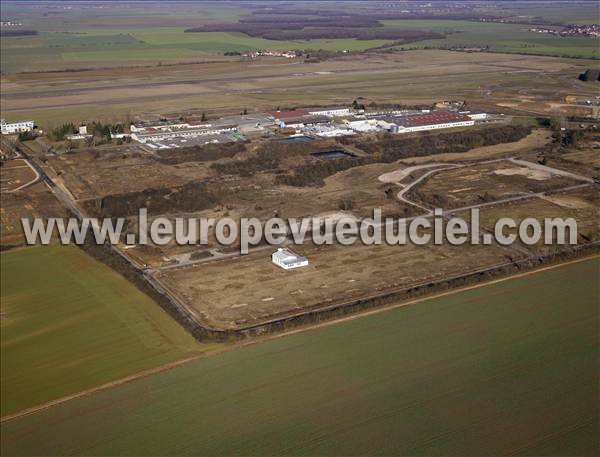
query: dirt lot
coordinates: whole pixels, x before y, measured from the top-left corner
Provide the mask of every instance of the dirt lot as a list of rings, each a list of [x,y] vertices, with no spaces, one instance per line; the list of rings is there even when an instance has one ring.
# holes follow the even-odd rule
[[[525,138],[517,142],[494,145],[475,148],[465,153],[455,153],[437,154],[428,156],[409,158],[401,162],[408,164],[421,164],[429,162],[446,162],[468,160],[480,160],[512,155],[531,150],[543,147],[549,143],[552,139],[550,131],[543,129],[537,129]]]
[[[33,180],[36,176],[33,170],[28,166],[26,162],[20,159],[10,160],[11,161],[2,162],[0,169],[0,192],[12,192],[25,184]]]
[[[600,193],[597,187],[591,186],[571,191],[554,193],[538,198],[534,198],[522,201],[517,201],[480,208],[480,224],[482,229],[493,232],[495,224],[500,218],[511,217],[519,225],[524,218],[534,218],[539,221],[543,228],[545,218],[574,218],[577,224],[577,244],[583,244],[600,241],[600,227],[599,223]],[[526,246],[519,241],[519,245],[536,254],[554,252],[571,248],[556,244],[556,234],[554,234],[552,244],[546,245],[543,241],[531,246]],[[470,221],[469,212],[459,212],[455,214]],[[511,231],[507,229],[506,233],[516,233],[516,229]],[[566,235],[568,241],[568,231]]]
[[[244,176],[235,175],[219,176],[209,162],[193,161],[170,165],[159,162],[150,154],[103,152],[96,154],[82,152],[49,158],[49,162],[76,199],[86,199],[153,188],[175,188],[186,184],[212,178],[220,189],[219,202],[212,208],[200,211],[181,211],[170,207],[169,217],[230,217],[237,219],[244,217],[256,217],[263,221],[275,216],[284,218],[324,216],[341,211],[359,219],[372,215],[373,208],[381,208],[384,216],[408,217],[422,213],[420,209],[398,200],[395,195],[402,188],[392,182],[382,182],[378,177],[406,166],[402,163],[374,164],[352,168],[325,178],[323,186],[295,187],[275,183],[276,174],[298,164],[305,156],[295,155],[277,155],[278,169]],[[449,209],[537,191],[553,189],[579,183],[567,178],[555,176],[506,161],[439,172],[415,187],[416,195],[429,202],[441,195],[445,200],[442,207]],[[208,256],[211,249],[222,249],[210,235],[207,246],[181,246],[173,242],[165,246],[128,247],[127,252],[142,264],[155,267],[176,263],[191,256]],[[528,145],[547,141],[547,131],[530,135],[524,140]],[[250,152],[237,154],[235,160],[245,160],[253,155],[260,142],[249,145]],[[129,216],[128,231],[137,233],[137,217]],[[410,173],[405,178],[404,185],[417,178],[427,168]],[[470,158],[487,157],[487,152],[478,149],[459,156],[477,154]],[[525,150],[525,143],[514,150]],[[517,142],[505,146],[510,150]],[[315,145],[316,150],[324,146]]]
[[[53,170],[77,199],[82,200],[130,192],[150,192],[122,196],[108,208],[130,214],[127,204],[134,198],[144,207],[151,199],[157,210],[150,216],[234,218],[256,217],[263,221],[275,216],[283,218],[334,215],[347,215],[360,219],[371,215],[374,207],[382,208],[384,216],[407,217],[422,214],[424,210],[399,200],[398,193],[428,169],[397,173],[409,165],[404,161],[356,166],[298,187],[282,184],[276,178],[304,169],[300,165],[316,164],[309,151],[280,147],[272,149],[264,139],[252,143],[228,158],[218,158],[217,165],[227,167],[220,171],[214,160],[200,160],[198,156],[173,155],[167,157],[146,153],[107,151],[66,154],[47,158]],[[351,247],[303,245],[296,249],[309,258],[310,266],[293,271],[286,271],[272,264],[270,256],[275,247],[266,247],[241,257],[233,254],[237,247],[221,247],[209,233],[208,246],[165,245],[127,248],[125,252],[141,264],[154,268],[159,279],[205,323],[220,328],[241,327],[322,306],[377,294],[382,291],[420,284],[520,258],[526,254],[522,246],[506,248],[498,246],[365,246],[358,244]],[[535,149],[549,141],[547,131],[528,136],[521,144],[510,143],[504,148],[474,150],[460,155],[461,162],[450,163],[452,155],[442,158],[442,166],[455,168],[437,172],[426,178],[405,195],[447,209],[555,190],[582,183],[570,175],[539,165]],[[583,193],[593,189],[588,187],[575,193],[546,195],[544,199],[529,200],[486,208],[481,217],[484,230],[498,213],[516,218],[553,216],[576,217],[580,221],[581,240],[597,240],[596,216],[597,195]],[[216,190],[216,199],[201,207],[176,206],[177,194],[186,184],[208,183],[209,187],[189,194],[183,203]],[[481,163],[467,161],[505,155],[509,151],[531,162],[505,158]],[[137,233],[137,220],[130,215],[127,231]],[[589,164],[579,163],[572,172],[591,169]],[[152,191],[160,188],[166,189],[167,199]],[[548,252],[535,246],[529,252]],[[10,208],[25,208],[23,201]],[[207,258],[231,255],[217,260]],[[3,217],[8,206],[3,204]]]
[[[79,152],[72,154],[65,154],[48,158],[48,163],[57,173],[76,199],[88,199],[113,194],[139,191],[154,187],[170,187],[182,185],[189,181],[201,179],[207,175],[207,166],[198,162],[175,165],[166,165],[158,163],[150,157],[149,153],[101,152],[96,157],[88,152]]]
[[[522,257],[528,252],[535,254],[554,252],[571,248],[557,245],[546,246],[541,242],[534,246],[526,246],[520,242],[515,247],[485,246],[367,246],[356,244],[350,247],[305,245],[292,247],[300,254],[307,256],[310,263],[309,267],[286,271],[272,264],[269,257],[275,248],[256,251],[246,256],[231,258],[162,271],[158,278],[202,320],[210,325],[221,328],[244,326],[324,305],[376,294],[391,288],[404,287]],[[550,217],[574,217],[578,225],[578,244],[600,240],[600,230],[597,223],[600,200],[597,189],[592,185],[574,191],[553,193],[542,197],[489,206],[480,209],[481,230],[492,230],[496,221],[502,217],[511,217],[518,223],[526,217],[533,217],[541,221]],[[538,171],[525,168],[526,172],[514,173],[515,163],[469,166],[469,174],[486,172],[491,175],[536,181],[542,178]],[[572,184],[568,178],[554,176],[544,178],[553,179],[551,189]],[[363,168],[372,168],[366,173],[374,177],[390,167],[378,165]],[[352,177],[350,172],[345,172],[334,177],[337,181]],[[496,197],[516,194],[500,190]],[[457,215],[469,220],[467,212],[461,212]],[[529,187],[525,186],[516,192],[528,192]],[[469,175],[459,174],[454,179]],[[532,178],[527,175],[536,171]]]
[[[515,257],[515,253],[507,249],[490,246],[390,246],[386,244],[378,246],[367,246],[357,243],[351,246],[318,246],[310,245],[294,246],[295,251],[308,257],[310,266],[292,270],[284,270],[271,262],[270,256],[274,249],[255,252],[245,256],[167,271],[160,275],[160,280],[189,306],[192,311],[205,322],[220,328],[232,328],[260,322],[284,315],[305,311],[315,306],[350,300],[355,298],[373,295],[391,288],[402,288],[506,261],[508,256]]]
[[[31,220],[35,217],[63,217],[65,213],[63,208],[43,182],[39,182],[30,186],[23,190],[12,193],[3,192],[1,196],[0,215],[0,234],[1,244],[4,248],[25,245],[25,240],[22,229],[21,218],[27,218]]]
[[[557,189],[578,184],[579,181],[566,177],[505,161],[501,161],[441,171],[432,175],[416,187],[411,193],[411,197],[431,204],[438,205],[445,209],[450,209],[499,200],[529,193],[533,193]]]
[[[574,151],[563,155],[560,157],[565,161],[570,162],[574,162],[578,164],[590,165],[596,173],[600,173],[600,141],[586,141]]]
[[[373,164],[344,171],[325,179],[325,185],[321,187],[299,188],[287,186],[274,185],[270,176],[255,176],[250,179],[234,179],[229,182],[229,190],[222,204],[211,210],[189,213],[175,213],[170,216],[183,218],[194,217],[215,218],[230,217],[234,219],[256,217],[264,222],[272,217],[292,218],[333,216],[341,211],[345,215],[359,219],[372,216],[374,208],[380,208],[384,217],[403,217],[415,215],[419,211],[410,205],[400,202],[385,190],[395,188],[378,181],[377,176],[398,166],[394,164]],[[157,266],[175,262],[178,255],[199,252],[206,253],[213,249],[222,249],[215,240],[211,229],[207,246],[181,246],[173,242],[165,246],[136,247],[128,249],[127,253],[143,264]],[[137,232],[138,224],[136,217],[130,217],[128,228],[133,232]],[[343,210],[341,205],[345,202],[350,202],[350,206]]]

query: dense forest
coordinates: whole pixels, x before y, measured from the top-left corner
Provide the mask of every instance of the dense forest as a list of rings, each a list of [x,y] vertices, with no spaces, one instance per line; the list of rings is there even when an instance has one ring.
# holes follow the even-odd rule
[[[331,14],[318,14],[309,16],[301,15],[286,10],[277,14],[252,15],[241,19],[237,23],[208,24],[198,27],[189,28],[184,32],[232,32],[243,33],[251,36],[274,40],[325,39],[347,39],[352,38],[362,40],[381,39],[408,42],[430,39],[444,38],[443,34],[425,31],[384,29],[383,25],[377,17],[343,13]]]

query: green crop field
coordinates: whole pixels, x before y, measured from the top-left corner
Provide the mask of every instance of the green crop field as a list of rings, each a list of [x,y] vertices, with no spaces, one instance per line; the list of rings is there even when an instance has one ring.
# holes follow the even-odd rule
[[[37,36],[3,37],[0,43],[0,66],[3,73],[54,69],[91,68],[95,67],[149,64],[165,62],[210,60],[226,52],[266,49],[277,50],[302,49],[319,49],[331,51],[355,51],[381,46],[389,41],[381,40],[327,39],[286,41],[257,38],[240,33],[215,32],[197,33],[184,33],[185,28],[212,23],[234,22],[250,12],[230,5],[212,5],[207,9],[197,9],[184,4],[166,6],[159,3],[147,3],[145,8],[138,8],[125,4],[114,6],[110,9],[95,9],[74,7],[46,13],[46,8],[29,7],[19,3],[10,2],[3,6],[3,16],[22,21],[24,28],[39,31]]]
[[[280,50],[303,49],[319,49],[331,51],[347,50],[352,51],[367,49],[383,45],[388,42],[383,40],[329,39],[287,41],[271,40],[251,37],[240,33],[215,32],[185,33],[183,27],[137,27],[122,29],[83,29],[73,33],[51,31],[43,32],[37,36],[13,37],[3,37],[1,45],[2,71],[7,72],[53,68],[57,69],[68,68],[74,64],[83,64],[88,67],[141,61],[151,63],[185,60],[196,60],[233,51],[242,52],[261,49]]]
[[[403,48],[420,48],[430,46],[450,48],[451,47],[484,47],[488,46],[490,50],[498,52],[548,55],[569,57],[600,58],[600,53],[597,40],[593,38],[579,37],[562,37],[528,31],[533,25],[519,24],[489,23],[470,21],[438,20],[392,20],[383,22],[387,28],[395,28],[405,30],[428,30],[446,34],[446,39],[430,40],[404,45]]]
[[[213,32],[191,33],[185,33],[183,28],[165,28],[133,30],[130,36],[137,38],[144,45],[126,46],[121,46],[117,48],[110,48],[83,50],[72,50],[62,53],[63,62],[103,62],[136,60],[155,61],[168,61],[174,59],[200,57],[234,51],[242,52],[261,49],[280,50],[305,49],[319,49],[332,51],[351,50],[362,50],[379,46],[387,42],[383,40],[356,40],[352,39],[334,40],[316,40],[280,41],[252,37],[239,33]]]
[[[600,259],[589,260],[421,302],[210,357],[156,375],[81,398],[2,424],[2,455],[437,455],[598,455],[598,279]]]
[[[2,254],[0,342],[1,354],[1,412],[3,416],[65,396],[197,353],[208,347],[200,345],[150,299],[116,273],[75,247],[53,245],[25,249]]]
[[[88,8],[80,6],[55,10],[51,6],[43,7],[25,5],[21,2],[4,2],[3,17],[22,21],[24,29],[36,30],[40,34],[33,36],[3,37],[0,43],[0,66],[3,73],[27,71],[149,64],[168,62],[209,60],[230,51],[308,49],[334,51],[359,51],[393,43],[390,40],[321,39],[285,41],[253,37],[240,33],[217,32],[185,33],[184,29],[209,24],[233,23],[251,14],[251,9],[228,4],[211,4],[209,8],[198,8],[185,4],[146,3],[144,8],[138,8],[133,4],[115,4],[110,8]],[[491,51],[502,52],[600,59],[597,39],[577,37],[565,38],[527,31],[533,26],[525,24],[488,23],[474,21],[429,19],[425,20],[399,20],[383,21],[386,29],[432,31],[445,33],[447,38],[404,44],[404,48],[437,47],[489,47]],[[490,5],[476,10],[482,14],[493,14],[521,21],[535,21],[539,16],[551,21],[584,23],[593,22],[597,15],[597,5],[592,2],[582,2],[576,5],[539,5],[517,4],[500,9]]]
[[[566,3],[552,2],[517,2],[505,3],[499,11],[496,7],[489,9],[483,8],[483,12],[496,13],[500,12],[504,15],[511,16],[515,16],[522,20],[530,20],[541,17],[545,20],[553,22],[566,23],[594,24],[598,22],[598,4],[594,1],[579,1]]]

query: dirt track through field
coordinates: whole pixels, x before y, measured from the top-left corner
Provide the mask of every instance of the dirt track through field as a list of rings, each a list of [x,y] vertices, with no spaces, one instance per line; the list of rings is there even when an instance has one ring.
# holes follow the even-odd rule
[[[0,418],[0,422],[5,422],[25,416],[30,415],[74,399],[94,394],[94,393],[131,382],[162,372],[173,369],[191,362],[234,350],[242,347],[256,344],[306,331],[310,331],[356,319],[419,303],[428,300],[452,295],[518,278],[527,276],[596,258],[600,258],[600,255],[592,255],[565,262],[536,269],[518,274],[448,291],[394,304],[387,305],[371,310],[292,330],[246,341],[197,355],[151,369],[71,395],[57,399],[23,411]]]

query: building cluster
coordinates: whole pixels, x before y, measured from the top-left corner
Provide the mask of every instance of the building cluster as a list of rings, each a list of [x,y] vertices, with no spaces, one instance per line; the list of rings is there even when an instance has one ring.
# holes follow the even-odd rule
[[[559,30],[553,28],[541,27],[533,27],[528,29],[529,32],[546,34],[559,35]]]
[[[268,114],[258,113],[235,116],[231,116],[209,121],[164,121],[153,123],[134,124],[130,126],[131,138],[136,141],[144,144],[151,149],[165,149],[236,141],[249,134],[264,132],[265,128],[274,126],[274,120]]]
[[[291,137],[327,138],[368,133],[386,132],[397,134],[439,129],[472,126],[477,121],[486,120],[486,114],[454,109],[424,110],[394,110],[374,112],[367,112],[346,107],[317,107],[288,110],[278,110],[269,112],[226,117],[209,121],[166,121],[131,125],[130,130],[132,139],[153,149],[166,149],[198,145],[236,141],[252,134],[275,134]]]
[[[545,27],[534,27],[527,30],[531,32],[549,34],[564,37],[600,37],[600,25],[594,24],[570,24],[561,29]]]
[[[564,29],[560,33],[561,36],[569,36],[592,37],[600,37],[600,25],[596,24],[572,24],[574,25],[569,25]]]
[[[35,126],[33,121],[20,121],[9,123],[2,119],[0,121],[0,128],[1,134],[15,134],[33,131]]]
[[[256,51],[250,51],[242,54],[243,57],[252,58],[252,59],[257,58],[262,56],[281,57],[292,59],[298,56],[295,51],[283,51],[261,50]]]
[[[91,139],[94,136],[88,132],[87,125],[80,125],[76,132],[69,134],[65,135],[65,139],[72,141]],[[119,133],[114,131],[110,131],[110,139],[123,139],[132,136],[128,133]]]
[[[221,123],[218,126],[208,122],[189,122],[191,123],[161,124],[149,126],[131,126],[131,138],[154,149],[162,149],[172,147],[178,147],[184,145],[189,141],[200,139],[199,143],[204,144],[215,142],[219,142],[217,136],[232,132],[236,129],[236,125],[229,125]]]
[[[347,108],[322,108],[318,109],[299,109],[288,111],[276,111],[270,113],[279,127],[286,130],[288,134],[314,136],[324,138],[374,132],[387,132],[396,134],[438,129],[471,126],[477,121],[486,120],[486,114],[467,111],[449,110],[400,110],[380,112],[355,112]]]
[[[81,140],[92,137],[92,135],[88,134],[87,127],[86,125],[82,125],[78,127],[78,131],[75,133],[66,135],[65,138],[68,140]]]
[[[462,111],[458,108],[427,110],[395,110],[366,112],[363,110],[337,106],[327,107],[305,108],[230,116],[208,121],[183,121],[179,120],[138,123],[130,125],[130,133],[111,133],[111,138],[123,138],[127,136],[151,149],[167,149],[237,141],[253,134],[281,135],[287,137],[328,138],[367,133],[387,132],[397,134],[447,128],[472,126],[477,121],[486,120],[486,114]],[[1,120],[1,134],[16,134],[34,130],[34,121],[22,121],[10,123]],[[85,126],[81,126],[76,132],[67,136],[68,140],[81,140],[91,137]]]

